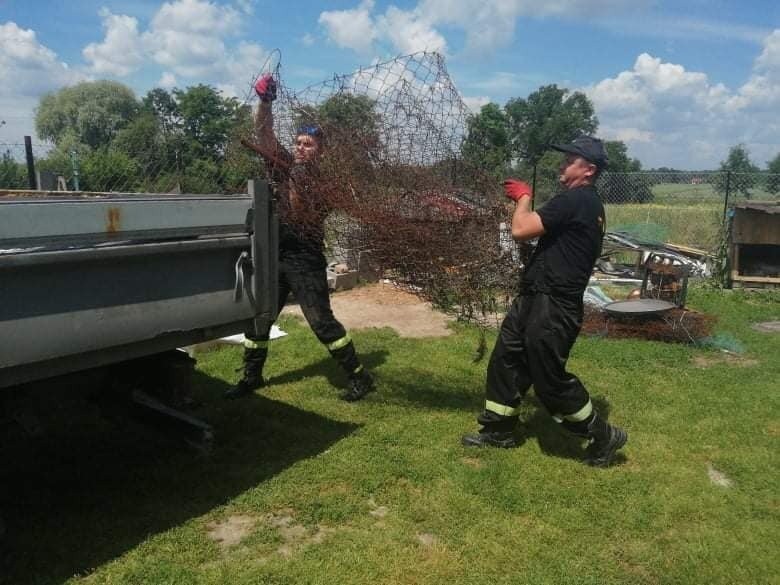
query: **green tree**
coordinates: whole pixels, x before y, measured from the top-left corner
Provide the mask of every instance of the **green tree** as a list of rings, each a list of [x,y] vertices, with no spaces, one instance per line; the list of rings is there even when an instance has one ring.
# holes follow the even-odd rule
[[[608,156],[609,162],[609,170],[612,172],[620,172],[624,173],[633,172],[637,172],[642,170],[642,165],[639,160],[628,156],[628,149],[626,144],[621,141],[605,141],[604,146]]]
[[[318,106],[302,106],[293,112],[293,121],[296,127],[315,124],[320,126],[323,130],[327,147],[326,155],[320,168],[325,175],[330,177],[347,176],[360,183],[368,183],[375,182],[375,163],[381,147],[380,132],[380,117],[375,110],[376,101],[367,96],[342,92],[334,94]],[[352,186],[365,190],[366,184]]]
[[[158,121],[162,133],[166,135],[172,135],[178,132],[180,125],[180,118],[178,105],[172,95],[162,88],[154,88],[147,93],[142,100],[144,111],[152,114]]]
[[[26,169],[22,164],[15,161],[10,152],[6,150],[0,159],[0,189],[24,189],[29,188]]]
[[[144,111],[127,126],[119,131],[111,144],[112,149],[123,153],[137,162],[143,175],[147,176],[159,173],[160,169],[170,165],[173,160],[166,148],[167,145],[158,120],[151,112]]]
[[[768,162],[768,173],[766,185],[767,191],[772,194],[777,194],[780,190],[780,152],[772,160]]]
[[[132,90],[120,83],[113,81],[102,80],[80,83],[43,96],[36,111],[35,124],[38,135],[43,139],[52,141],[57,145],[66,140],[70,139],[94,149],[107,145],[120,129],[128,125],[136,116],[140,107]]]
[[[725,194],[728,189],[732,193],[741,193],[746,199],[750,199],[751,195],[750,189],[755,186],[759,169],[750,159],[748,150],[744,144],[739,144],[730,148],[728,156],[726,160],[721,162],[720,169],[722,172],[720,176],[715,179],[714,186],[717,192]]]
[[[592,104],[585,94],[578,92],[570,93],[568,89],[559,88],[555,85],[547,85],[539,88],[525,99],[517,98],[512,99],[504,106],[508,122],[513,156],[533,166],[539,162],[551,144],[570,141],[582,134],[594,134],[599,125]]]
[[[124,153],[106,148],[101,148],[86,155],[80,162],[80,186],[82,190],[99,192],[120,191],[137,191],[143,177],[138,162]]]
[[[179,125],[187,146],[187,154],[195,158],[205,157],[214,161],[222,160],[232,128],[237,124],[242,109],[240,103],[234,98],[223,98],[215,88],[205,85],[198,85],[182,90],[174,90],[173,94],[176,102]]]
[[[467,134],[462,147],[464,161],[499,178],[505,176],[511,159],[511,148],[507,116],[497,104],[490,103],[483,106],[478,114],[470,115],[467,121]]]

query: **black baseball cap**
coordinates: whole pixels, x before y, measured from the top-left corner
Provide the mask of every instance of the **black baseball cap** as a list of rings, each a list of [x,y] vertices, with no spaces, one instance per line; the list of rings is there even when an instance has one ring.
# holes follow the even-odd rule
[[[558,151],[577,155],[587,160],[600,169],[606,169],[609,163],[607,154],[602,141],[591,136],[583,135],[578,137],[568,144],[552,144],[551,148]]]

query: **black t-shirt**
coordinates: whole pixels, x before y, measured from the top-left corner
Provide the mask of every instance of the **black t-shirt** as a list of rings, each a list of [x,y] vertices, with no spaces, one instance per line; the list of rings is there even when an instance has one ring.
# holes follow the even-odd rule
[[[600,253],[605,227],[605,218],[603,206],[594,186],[582,186],[558,194],[537,211],[546,232],[540,239],[522,279],[521,289],[525,292],[541,292],[570,297],[581,297],[589,281],[594,264]]]
[[[280,259],[302,265],[308,268],[322,268],[326,266],[324,254],[324,222],[329,210],[325,200],[318,188],[320,177],[316,165],[291,162],[292,158],[285,150],[283,156],[291,165],[288,172],[273,172],[273,178],[277,184],[279,199],[279,243]],[[294,212],[291,200],[291,188],[294,188],[300,200],[300,209]]]

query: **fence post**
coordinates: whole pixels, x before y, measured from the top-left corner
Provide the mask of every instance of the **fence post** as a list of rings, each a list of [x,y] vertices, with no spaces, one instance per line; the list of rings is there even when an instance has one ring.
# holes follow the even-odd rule
[[[24,136],[24,140],[28,175],[28,184],[30,190],[37,190],[37,185],[31,139],[31,136]]]
[[[73,181],[74,191],[80,191],[79,176],[79,169],[78,165],[77,152],[71,149],[70,154],[73,176]]]
[[[731,174],[730,170],[726,171],[726,181],[725,194],[724,201],[723,220],[724,224],[725,224],[728,207],[729,198],[730,194]]]

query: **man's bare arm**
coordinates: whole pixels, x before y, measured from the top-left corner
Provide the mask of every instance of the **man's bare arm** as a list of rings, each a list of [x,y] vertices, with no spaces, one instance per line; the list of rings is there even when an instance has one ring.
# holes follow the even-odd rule
[[[526,241],[540,236],[545,233],[545,229],[539,214],[531,210],[531,197],[522,197],[517,201],[511,224],[513,239],[517,241]]]
[[[255,117],[255,138],[259,147],[272,156],[278,157],[281,155],[283,148],[276,138],[273,126],[273,119],[272,102],[268,101],[260,101]]]

